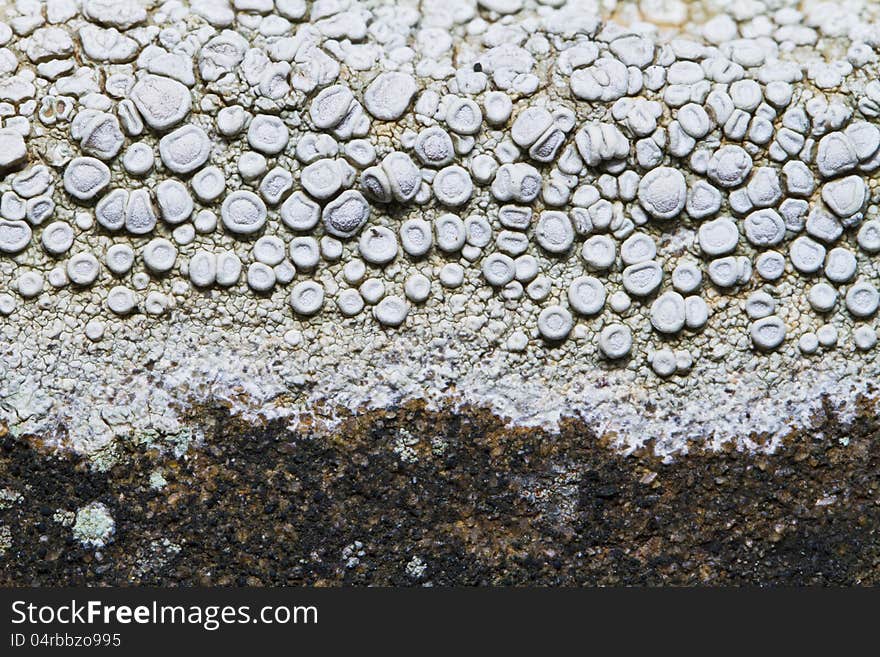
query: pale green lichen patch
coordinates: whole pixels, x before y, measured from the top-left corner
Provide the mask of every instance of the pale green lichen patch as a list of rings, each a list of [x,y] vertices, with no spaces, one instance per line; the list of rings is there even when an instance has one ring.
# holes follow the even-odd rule
[[[405,571],[408,576],[413,579],[416,580],[423,578],[427,570],[427,565],[422,558],[416,555],[406,564]]]
[[[404,463],[414,463],[418,461],[418,454],[414,448],[420,440],[407,431],[402,429],[394,442],[393,450]]]
[[[9,527],[4,525],[0,525],[0,557],[4,556],[7,550],[9,550],[12,546],[12,533]]]
[[[139,433],[135,437],[135,443],[164,453],[169,452],[178,458],[187,453],[192,445],[201,441],[203,437],[202,431],[198,428],[184,427],[177,431],[169,432],[150,429]]]
[[[22,499],[22,495],[18,492],[9,488],[0,489],[0,509],[5,509],[9,508],[14,504],[18,502]]]
[[[144,556],[139,559],[135,567],[135,572],[142,577],[151,572],[160,571],[171,561],[180,554],[182,549],[180,545],[166,538],[161,538],[150,542],[149,548]]]
[[[73,528],[73,537],[87,547],[103,547],[110,539],[115,531],[115,522],[104,503],[94,502],[78,510]]]
[[[101,472],[109,471],[117,462],[119,457],[118,446],[115,440],[103,444],[95,450],[88,453],[90,461],[94,468]]]
[[[160,490],[167,485],[167,481],[164,476],[162,470],[158,469],[153,471],[150,475],[149,479],[150,487],[155,490]]]
[[[76,513],[62,509],[58,509],[53,515],[53,521],[60,524],[65,527],[69,527],[72,526],[76,518]]]

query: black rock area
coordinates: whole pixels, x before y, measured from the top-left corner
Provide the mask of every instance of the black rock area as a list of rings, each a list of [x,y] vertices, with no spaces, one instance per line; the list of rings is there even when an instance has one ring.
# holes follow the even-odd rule
[[[623,457],[582,422],[565,420],[558,433],[511,427],[482,408],[429,411],[419,403],[351,416],[330,434],[286,429],[281,423],[250,427],[219,409],[204,409],[196,419],[206,427],[206,442],[179,459],[120,442],[118,463],[101,473],[81,457],[48,451],[37,437],[0,439],[0,486],[22,495],[18,500],[0,505],[0,524],[8,528],[11,544],[0,556],[0,585],[486,585],[667,585],[878,584],[880,577],[880,438],[872,404],[863,403],[854,421],[842,424],[829,401],[808,430],[793,431],[776,453],[767,455],[728,450],[690,452],[664,464],[647,445],[641,452]],[[104,548],[84,548],[55,514],[59,509],[73,511],[96,500],[106,505],[116,522],[115,534]],[[150,475],[159,468],[168,483],[158,491],[150,486]]]

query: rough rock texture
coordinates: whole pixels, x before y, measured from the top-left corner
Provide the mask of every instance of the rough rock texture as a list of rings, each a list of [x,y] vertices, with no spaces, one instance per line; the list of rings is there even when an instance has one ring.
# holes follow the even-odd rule
[[[0,481],[0,561],[9,583],[319,583],[874,582],[876,382],[880,272],[880,3],[864,0],[754,0],[724,4],[718,0],[158,0],[0,0],[0,422],[7,444]]]
[[[323,585],[362,584],[424,585],[475,584],[875,584],[880,582],[880,422],[870,413],[842,425],[829,401],[814,417],[811,430],[792,433],[774,456],[756,456],[732,450],[694,453],[664,464],[649,449],[624,457],[607,448],[585,424],[567,420],[556,435],[537,430],[512,429],[486,411],[472,408],[434,413],[416,404],[348,419],[331,435],[311,435],[307,426],[294,433],[276,424],[249,426],[230,418],[220,408],[208,413],[204,444],[176,459],[143,449],[128,449],[108,472],[97,471],[75,456],[51,456],[6,435],[0,453],[0,479],[5,485],[0,520],[12,540],[0,559],[0,584]],[[98,500],[115,517],[116,533],[104,548],[93,550],[78,544],[64,521],[71,511]]]

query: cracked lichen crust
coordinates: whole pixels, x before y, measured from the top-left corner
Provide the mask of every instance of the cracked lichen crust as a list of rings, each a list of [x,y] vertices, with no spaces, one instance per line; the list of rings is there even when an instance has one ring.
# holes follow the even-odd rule
[[[222,402],[250,416],[335,419],[334,408],[392,404],[414,397],[484,403],[522,423],[553,423],[566,414],[583,416],[628,449],[652,438],[659,452],[683,450],[691,440],[768,446],[805,418],[826,392],[844,404],[876,375],[877,254],[880,248],[876,171],[880,166],[880,84],[877,80],[878,8],[870,3],[751,2],[725,12],[713,1],[465,0],[437,3],[336,0],[199,0],[161,3],[130,0],[18,0],[0,25],[0,258],[3,361],[0,412],[13,431],[42,433],[76,449],[103,454],[115,438],[135,433],[179,436],[188,406]]]

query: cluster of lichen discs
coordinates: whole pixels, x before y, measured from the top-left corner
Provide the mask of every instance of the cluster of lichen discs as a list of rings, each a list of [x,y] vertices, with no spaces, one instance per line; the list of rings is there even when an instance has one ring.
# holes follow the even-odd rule
[[[662,377],[692,367],[687,337],[712,326],[717,300],[737,297],[744,321],[729,323],[759,351],[774,351],[793,339],[805,355],[837,345],[840,329],[859,351],[873,348],[878,299],[872,256],[880,250],[872,174],[880,165],[880,83],[871,80],[877,56],[869,6],[825,22],[795,8],[717,15],[698,25],[688,22],[688,6],[676,0],[642,1],[618,13],[633,20],[626,26],[603,21],[592,1],[465,0],[428,4],[332,0],[196,0],[145,7],[134,0],[20,0],[0,23],[0,251],[10,293],[0,293],[0,313],[16,313],[20,297],[33,304],[63,288],[100,295],[103,304],[83,323],[90,340],[103,338],[104,320],[139,313],[161,316],[210,290],[273,298],[281,290],[291,322],[331,322],[364,316],[366,323],[404,329],[413,314],[443,315],[449,301],[498,299],[510,313],[505,348],[522,352],[530,342],[561,343],[580,325],[606,361],[625,359],[641,341],[647,356]]]

